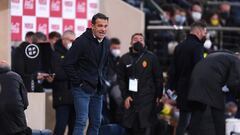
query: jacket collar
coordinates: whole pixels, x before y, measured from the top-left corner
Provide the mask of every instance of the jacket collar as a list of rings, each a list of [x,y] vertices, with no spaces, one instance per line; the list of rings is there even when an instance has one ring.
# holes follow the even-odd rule
[[[0,73],[5,73],[10,71],[10,67],[8,66],[0,66]]]
[[[192,34],[188,34],[188,38],[192,39],[198,42],[202,43],[202,42],[196,35]]]
[[[93,40],[98,43],[100,43],[104,42],[104,41],[106,37],[105,36],[102,40],[98,40],[93,33],[91,28],[87,28],[85,32],[83,34],[84,36],[91,40]]]
[[[60,38],[57,42],[56,41],[54,48],[55,46],[55,51],[57,51],[61,53],[66,53],[67,51],[67,49],[63,46],[62,41]]]

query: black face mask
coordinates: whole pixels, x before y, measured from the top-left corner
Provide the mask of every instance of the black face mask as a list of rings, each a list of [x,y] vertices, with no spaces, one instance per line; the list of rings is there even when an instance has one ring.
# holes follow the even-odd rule
[[[137,42],[133,44],[133,49],[137,52],[141,52],[144,48],[142,43],[141,42]]]
[[[229,17],[229,13],[227,12],[224,12],[220,13],[220,16],[224,19],[228,19]]]

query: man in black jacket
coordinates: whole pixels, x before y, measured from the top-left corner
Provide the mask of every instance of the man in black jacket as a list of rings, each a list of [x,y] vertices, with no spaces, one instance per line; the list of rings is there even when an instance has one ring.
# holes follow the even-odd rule
[[[190,117],[191,115],[187,100],[187,96],[189,89],[189,82],[191,74],[192,71],[194,67],[199,61],[203,59],[203,43],[204,43],[207,31],[206,30],[206,24],[202,22],[196,22],[192,24],[191,28],[190,33],[184,41],[178,45],[175,49],[173,58],[173,62],[170,68],[169,75],[169,81],[170,89],[175,90],[176,90],[177,94],[177,106],[180,110],[180,116],[178,124],[176,131],[176,135],[184,135],[186,129],[189,123]]]
[[[54,46],[55,48],[52,57],[52,71],[54,74],[47,77],[47,81],[51,82],[53,81],[53,106],[56,112],[56,122],[54,130],[54,135],[64,135],[65,130],[67,125],[68,125],[68,135],[72,135],[75,119],[75,112],[73,102],[73,98],[70,89],[71,89],[71,85],[69,80],[68,80],[67,76],[62,67],[65,55],[70,48],[72,44],[72,43],[75,39],[75,35],[73,31],[69,30],[68,30],[63,33],[62,38],[57,41]]]
[[[0,61],[0,134],[3,135],[29,135],[32,133],[30,132],[27,133],[28,130],[25,116],[24,111],[27,107],[28,106],[27,91],[24,86],[23,82],[20,76],[14,72],[10,71],[10,68],[8,64],[4,61]]]
[[[105,85],[106,69],[108,60],[109,48],[109,41],[105,36],[107,31],[108,23],[108,18],[103,14],[99,13],[94,15],[92,19],[92,29],[88,28],[83,34],[74,41],[72,46],[66,55],[64,63],[64,69],[66,73],[69,77],[73,86],[72,91],[74,98],[74,103],[76,114],[76,120],[73,135],[82,135],[88,118],[89,116],[89,124],[87,132],[87,135],[98,135],[99,128],[101,123],[102,101],[102,94],[105,90]]]
[[[156,56],[152,53],[147,50],[144,43],[144,36],[140,33],[134,33],[131,39],[131,44],[130,51],[122,56],[119,61],[118,78],[119,85],[121,90],[124,102],[124,112],[122,122],[123,126],[129,129],[129,135],[146,135],[150,128],[153,124],[153,120],[157,119],[153,112],[155,107],[160,101],[162,94],[163,83],[162,72]]]
[[[190,124],[189,135],[225,135],[225,117],[224,113],[225,109],[225,95],[223,91],[222,92],[222,88],[225,84],[229,89],[231,94],[239,98],[240,96],[239,90],[240,86],[240,59],[236,55],[225,52],[216,52],[207,56],[207,58],[197,64],[192,72],[190,88],[189,89],[188,100],[192,101],[193,109],[192,116]],[[210,108],[211,116],[213,120],[214,130],[208,130],[204,134],[201,125],[206,125],[203,115],[207,108]]]

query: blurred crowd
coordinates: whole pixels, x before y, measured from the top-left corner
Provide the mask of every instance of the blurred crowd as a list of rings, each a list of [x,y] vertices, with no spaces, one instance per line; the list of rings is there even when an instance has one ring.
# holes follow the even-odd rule
[[[126,113],[124,110],[132,106],[131,101],[135,100],[140,104],[146,104],[141,98],[133,94],[125,93],[122,89],[128,85],[128,81],[124,75],[128,72],[128,64],[131,59],[138,61],[137,56],[141,56],[143,52],[148,54],[145,59],[150,60],[152,63],[144,61],[140,64],[143,68],[153,66],[146,72],[139,72],[138,75],[145,79],[140,82],[146,84],[146,87],[142,86],[143,90],[152,91],[148,89],[156,85],[157,89],[162,89],[163,91],[152,96],[150,100],[157,98],[157,107],[153,115],[156,114],[157,120],[151,130],[153,135],[166,135],[175,134],[179,118],[180,112],[176,102],[177,95],[174,90],[168,89],[167,85],[168,79],[168,73],[170,65],[174,56],[175,48],[178,44],[185,40],[190,30],[150,30],[146,29],[145,34],[136,33],[131,37],[130,46],[130,51],[121,58],[121,42],[118,38],[114,37],[110,39],[109,66],[108,71],[107,92],[103,97],[102,125],[116,124],[120,128],[129,133],[134,132],[139,134],[143,130],[135,131],[122,128],[122,120]],[[74,104],[72,94],[70,90],[72,86],[62,66],[65,56],[71,47],[76,38],[75,32],[68,30],[61,34],[57,32],[52,32],[46,35],[40,32],[26,32],[25,41],[21,42],[18,46],[12,48],[12,70],[18,73],[22,78],[28,92],[43,92],[47,89],[51,89],[53,93],[53,107],[56,112],[56,125],[53,132],[57,135],[64,133],[67,124],[69,130],[68,134],[71,135],[73,131],[75,116]],[[172,0],[168,1],[160,0],[153,0],[163,11],[157,10],[150,0],[123,0],[135,7],[144,10],[146,17],[146,27],[150,25],[173,26],[189,26],[195,22],[205,21],[208,27],[240,27],[240,7],[230,3],[239,1],[221,1],[216,5],[212,5],[203,0]],[[212,52],[223,49],[227,49],[236,52],[240,51],[239,37],[240,31],[230,31],[208,30],[206,34],[206,39],[203,44],[206,56]],[[225,108],[225,118],[240,118],[238,101],[231,95],[227,93]],[[135,121],[125,117],[125,127],[129,126],[130,123]],[[150,80],[148,74],[154,73],[153,75],[156,80]],[[144,120],[140,119],[137,123],[149,124]],[[153,112],[144,112],[141,118],[152,113]],[[137,109],[147,107],[135,105]],[[139,129],[140,124],[132,127]],[[153,52],[153,55],[147,51],[147,49]],[[159,62],[160,66],[155,64]],[[137,55],[134,54],[135,49]]]

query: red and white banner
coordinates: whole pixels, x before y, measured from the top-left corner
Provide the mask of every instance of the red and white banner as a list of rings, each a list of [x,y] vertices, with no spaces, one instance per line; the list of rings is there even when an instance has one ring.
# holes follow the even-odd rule
[[[86,18],[87,16],[87,0],[76,0],[76,18]]]
[[[22,40],[22,17],[18,16],[11,16],[11,37],[12,41],[18,41]]]
[[[23,0],[11,0],[11,15],[14,16],[22,16],[23,14],[23,7],[22,9],[23,5]]]
[[[66,30],[73,30],[77,36],[81,35],[86,29],[87,27],[91,27],[91,20],[93,15],[99,12],[99,0],[11,0],[11,23],[12,25],[11,30],[11,34],[12,40],[17,41],[25,40],[24,39],[26,32],[31,31],[35,32],[38,31],[42,32],[47,35],[49,32],[56,31],[62,34]]]
[[[74,19],[75,17],[75,8],[76,8],[75,4],[75,0],[63,0],[62,6],[63,4],[62,10],[63,8],[63,13],[62,17],[68,19]]]
[[[88,20],[88,28],[91,28],[92,26],[92,24],[91,20]]]
[[[37,31],[39,31],[45,34],[46,35],[48,35],[49,32],[47,31],[49,30],[48,26],[49,22],[48,24],[48,18],[37,18]]]
[[[39,17],[49,17],[49,15],[50,1],[48,0],[36,0],[36,16]]]
[[[32,16],[23,16],[22,19],[22,39],[24,39],[26,33],[30,31],[31,31],[35,32],[36,30],[36,17]]]
[[[74,20],[70,19],[63,19],[63,32],[67,30],[71,30],[74,31]]]
[[[64,32],[62,30],[62,19],[60,18],[49,18],[49,32],[56,31],[60,33]]]
[[[23,15],[35,16],[35,0],[23,0]]]
[[[75,32],[76,36],[80,36],[86,29],[88,26],[88,21],[85,19],[75,19]]]
[[[50,17],[62,17],[62,0],[50,0]]]
[[[93,0],[88,0],[87,3],[87,9],[88,9],[87,13],[88,11],[87,15],[87,19],[90,19],[88,20],[92,19],[92,16],[99,12],[99,1]]]

